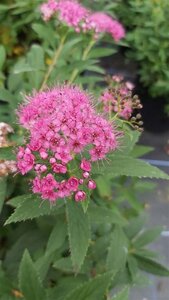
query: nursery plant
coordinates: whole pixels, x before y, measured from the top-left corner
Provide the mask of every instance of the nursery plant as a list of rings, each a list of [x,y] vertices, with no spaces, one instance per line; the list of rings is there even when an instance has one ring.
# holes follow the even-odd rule
[[[149,94],[153,97],[168,97],[169,91],[168,84],[169,80],[168,67],[169,58],[168,53],[169,46],[168,39],[168,31],[169,27],[168,20],[169,2],[166,0],[155,1],[151,0],[146,1],[132,0],[120,1],[116,7],[116,11],[120,18],[127,27],[128,31],[126,38],[129,47],[128,56],[131,60],[138,62],[138,72],[142,83],[144,87],[148,88]]]
[[[138,193],[154,187],[140,178],[160,178],[168,181],[169,175],[138,158],[152,149],[136,145],[143,128],[140,111],[142,106],[137,96],[133,94],[133,85],[117,75],[112,77],[105,74],[105,70],[99,66],[99,58],[113,53],[119,42],[126,35],[123,25],[106,13],[93,11],[90,7],[72,0],[50,0],[46,3],[30,1],[15,1],[7,5],[3,3],[0,7],[5,21],[6,14],[11,21],[15,15],[24,14],[22,28],[14,30],[19,42],[21,41],[17,30],[24,32],[24,28],[29,28],[29,38],[25,40],[25,49],[17,58],[12,57],[6,46],[1,45],[0,136],[0,206],[1,210],[0,245],[0,299],[51,300],[102,300],[128,300],[131,286],[147,283],[147,279],[143,271],[160,276],[169,276],[169,270],[159,263],[155,253],[147,248],[160,234],[163,228],[146,229],[145,224],[144,204],[138,200]],[[100,47],[105,42],[106,48]]]

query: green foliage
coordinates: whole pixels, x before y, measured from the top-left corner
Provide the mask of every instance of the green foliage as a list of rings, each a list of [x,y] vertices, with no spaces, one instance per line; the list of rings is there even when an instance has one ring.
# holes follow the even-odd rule
[[[26,249],[23,256],[23,257],[21,261],[19,272],[19,286],[26,300],[30,300],[34,299],[37,300],[41,299],[44,300],[46,299],[45,295],[45,291],[41,284],[40,280],[37,273],[30,256],[28,251]]]
[[[135,177],[144,178],[156,178],[169,179],[169,176],[162,171],[155,167],[150,165],[142,160],[136,159],[129,156],[122,155],[118,154],[112,154],[108,159],[112,160],[107,163],[105,161],[104,166],[96,165],[95,164],[95,168],[92,169],[93,174],[103,174],[106,172],[108,177],[113,178],[113,177],[122,176],[122,175]]]
[[[81,206],[74,202],[68,200],[66,204],[67,210],[68,229],[70,248],[71,253],[71,257],[75,272],[78,272],[85,258],[90,241],[91,236],[88,215],[84,213],[84,212]]]
[[[5,224],[9,224],[13,222],[18,222],[39,217],[45,215],[49,215],[56,212],[62,207],[63,203],[58,200],[58,201],[55,205],[52,210],[49,203],[45,202],[43,203],[39,197],[32,194],[28,194],[30,195],[23,195],[18,197],[14,199],[15,205],[17,201],[17,205],[15,210],[11,216],[8,219]]]
[[[72,300],[76,299],[83,300],[103,300],[113,275],[113,273],[109,272],[111,273],[106,273],[102,275],[100,275],[88,282],[79,287],[73,291],[66,298],[65,296],[65,300]]]
[[[129,290],[127,286],[126,288],[125,288],[113,297],[111,300],[129,300]]]
[[[122,269],[123,269],[126,263],[126,259],[128,250],[128,242],[126,236],[123,231],[122,228],[116,226],[113,232],[112,231],[112,236],[108,253],[107,260],[107,269],[109,270],[113,270],[117,273]]]
[[[126,24],[129,29],[126,40],[129,48],[128,55],[129,58],[138,62],[139,66],[138,72],[139,72],[141,81],[143,82],[144,86],[148,87],[149,91],[152,96],[169,96],[169,90],[168,84],[169,76],[168,67],[169,59],[169,46],[168,39],[169,25],[168,21],[169,5],[168,0],[161,0],[157,1],[147,0],[139,1],[133,0],[129,0],[125,4],[122,0],[117,7],[117,13],[120,17],[122,22]]]

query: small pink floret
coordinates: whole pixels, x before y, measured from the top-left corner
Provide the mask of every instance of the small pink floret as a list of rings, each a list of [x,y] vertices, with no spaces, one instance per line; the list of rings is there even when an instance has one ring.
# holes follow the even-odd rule
[[[75,194],[75,200],[76,202],[83,201],[86,199],[86,193],[84,191],[80,190]]]

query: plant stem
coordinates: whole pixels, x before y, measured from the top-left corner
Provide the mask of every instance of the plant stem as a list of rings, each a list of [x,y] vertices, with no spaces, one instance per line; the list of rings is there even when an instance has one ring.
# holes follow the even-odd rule
[[[93,38],[85,49],[82,56],[82,61],[85,61],[86,60],[89,53],[95,43],[95,41]],[[72,84],[73,82],[76,78],[79,72],[78,68],[75,68],[73,71],[69,80],[69,84]]]
[[[51,74],[51,73],[56,65],[59,57],[63,48],[66,37],[66,35],[64,35],[61,39],[59,47],[57,48],[55,52],[53,57],[52,62],[49,67],[47,72],[44,77],[42,84],[40,88],[40,91],[42,91],[45,87],[48,80]]]

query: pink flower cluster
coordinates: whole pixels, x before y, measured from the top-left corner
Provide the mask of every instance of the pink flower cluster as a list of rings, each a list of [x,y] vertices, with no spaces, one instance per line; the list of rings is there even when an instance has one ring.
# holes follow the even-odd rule
[[[110,111],[117,113],[119,117],[121,117],[127,120],[131,117],[133,110],[133,104],[132,95],[131,91],[133,90],[134,86],[131,82],[126,81],[128,82],[123,81],[123,77],[115,75],[116,76],[113,76],[111,80],[112,88],[109,89],[105,91],[102,95],[100,100],[103,104],[105,112],[112,112]]]
[[[33,193],[39,193],[43,199],[47,199],[54,201],[59,198],[69,197],[73,192],[76,201],[83,201],[86,197],[85,189],[96,189],[96,184],[91,178],[92,162],[105,158],[106,154],[118,147],[118,134],[109,121],[98,115],[92,106],[90,96],[76,87],[64,85],[56,87],[51,90],[36,93],[27,99],[29,102],[21,107],[18,113],[21,125],[27,129],[30,137],[29,141],[25,146],[19,148],[17,156],[17,165],[19,170],[23,175],[32,170],[35,175],[33,182]],[[88,155],[88,160],[84,158]]]
[[[118,21],[113,19],[105,13],[101,12],[92,12],[82,5],[75,0],[48,0],[48,2],[41,5],[40,9],[44,20],[47,21],[56,13],[58,13],[58,17],[61,22],[65,23],[69,26],[74,28],[78,32],[82,31],[84,32],[95,31],[95,36],[97,39],[100,33],[107,33],[111,35],[115,41],[118,41],[125,36],[125,32],[124,28]]]
[[[89,18],[89,23],[91,27],[95,30],[96,34],[103,33],[107,33],[111,35],[115,41],[119,41],[121,39],[125,36],[125,32],[124,28],[121,23],[120,23],[116,20],[112,19],[111,17],[106,14],[102,12],[97,12],[92,14],[91,14]]]

